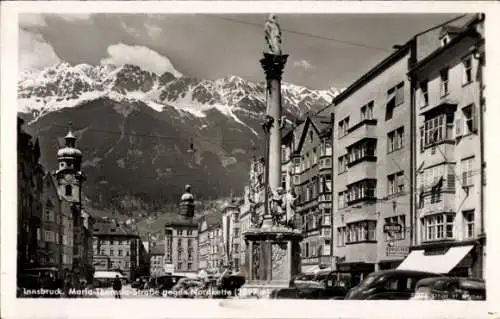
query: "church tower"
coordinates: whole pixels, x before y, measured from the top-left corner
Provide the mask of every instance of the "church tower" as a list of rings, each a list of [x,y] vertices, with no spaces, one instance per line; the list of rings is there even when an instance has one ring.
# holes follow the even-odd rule
[[[82,192],[81,188],[85,178],[81,171],[82,154],[80,150],[76,148],[76,138],[73,134],[71,128],[71,122],[69,125],[69,130],[67,134],[64,138],[65,140],[65,144],[63,148],[59,149],[57,154],[58,160],[58,169],[55,174],[59,187],[59,191],[62,197],[69,202],[81,204],[81,196]]]

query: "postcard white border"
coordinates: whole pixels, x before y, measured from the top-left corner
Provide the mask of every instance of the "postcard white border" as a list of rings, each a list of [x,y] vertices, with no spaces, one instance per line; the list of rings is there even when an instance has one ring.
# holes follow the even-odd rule
[[[500,306],[495,305],[492,300],[500,300],[499,288],[500,250],[496,244],[500,242],[500,215],[495,208],[500,206],[500,196],[496,194],[495,189],[500,190],[500,171],[498,161],[500,157],[499,135],[500,89],[499,83],[500,65],[499,35],[500,3],[487,1],[424,1],[420,2],[408,1],[343,1],[339,2],[329,1],[178,1],[29,1],[15,2],[1,3],[1,124],[0,128],[1,164],[1,286],[2,318],[98,318],[107,317],[238,318],[364,318],[500,318]],[[224,301],[208,300],[136,299],[117,301],[113,299],[29,300],[15,298],[16,222],[17,199],[16,174],[16,111],[18,36],[18,17],[19,13],[94,13],[98,12],[117,13],[307,13],[441,13],[486,12],[486,84],[487,112],[485,118],[487,130],[485,153],[487,165],[487,187],[485,192],[487,240],[487,261],[486,272],[488,295],[488,302],[461,302],[319,301],[305,301],[289,300],[269,301],[229,300]]]

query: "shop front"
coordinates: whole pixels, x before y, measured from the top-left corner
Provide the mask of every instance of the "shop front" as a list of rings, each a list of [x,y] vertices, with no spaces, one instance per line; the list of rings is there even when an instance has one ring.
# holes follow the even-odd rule
[[[424,245],[414,247],[406,259],[399,265],[397,269],[408,270],[414,270],[432,272],[450,276],[467,277],[482,278],[483,274],[482,270],[483,266],[483,246],[476,240],[471,242],[449,243],[444,243]]]

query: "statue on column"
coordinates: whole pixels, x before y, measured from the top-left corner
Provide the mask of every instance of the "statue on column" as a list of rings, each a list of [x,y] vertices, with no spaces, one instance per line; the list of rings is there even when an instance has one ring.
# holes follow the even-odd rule
[[[285,213],[284,205],[283,200],[284,191],[283,188],[279,187],[274,191],[270,190],[272,196],[270,201],[269,204],[270,205],[269,210],[273,218],[273,221],[274,225],[279,226],[277,225],[282,225],[282,220]]]
[[[277,18],[275,14],[270,14],[268,18],[265,23],[265,31],[266,49],[266,53],[277,55],[282,55],[282,49],[281,30],[279,25],[277,21]]]

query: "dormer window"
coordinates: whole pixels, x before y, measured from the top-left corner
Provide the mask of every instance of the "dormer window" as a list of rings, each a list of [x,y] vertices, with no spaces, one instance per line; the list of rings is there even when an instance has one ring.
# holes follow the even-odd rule
[[[448,34],[444,35],[441,39],[441,46],[443,47],[447,45],[450,41],[450,38]]]

